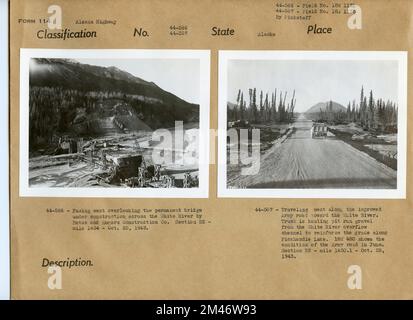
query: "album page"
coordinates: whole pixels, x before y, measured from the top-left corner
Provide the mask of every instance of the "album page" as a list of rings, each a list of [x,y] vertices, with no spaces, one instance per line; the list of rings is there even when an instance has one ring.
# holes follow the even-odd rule
[[[11,296],[15,299],[413,299],[413,221],[411,128],[413,112],[408,108],[413,92],[411,81],[412,20],[413,2],[400,0],[316,0],[219,0],[192,1],[188,0],[73,0],[12,0],[10,4],[10,168]]]

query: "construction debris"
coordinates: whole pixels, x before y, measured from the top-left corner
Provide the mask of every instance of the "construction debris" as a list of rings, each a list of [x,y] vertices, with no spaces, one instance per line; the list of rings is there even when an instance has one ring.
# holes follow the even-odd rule
[[[67,136],[59,138],[54,154],[41,156],[30,159],[30,183],[34,185],[40,185],[68,187],[116,187],[139,188],[193,188],[199,185],[197,168],[185,166],[172,169],[152,162],[151,152],[154,145],[148,136],[137,137],[132,134],[88,140],[71,138]]]

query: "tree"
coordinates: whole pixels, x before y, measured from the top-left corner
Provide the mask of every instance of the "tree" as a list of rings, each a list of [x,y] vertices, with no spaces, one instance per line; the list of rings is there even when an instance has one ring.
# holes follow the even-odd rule
[[[240,116],[240,120],[245,120],[245,104],[244,100],[243,93],[241,93],[240,98],[240,110],[239,114],[240,112],[239,118]]]
[[[375,110],[373,95],[373,94],[371,89],[369,97],[368,106],[367,113],[368,111],[368,128],[375,128],[374,118]]]
[[[346,117],[347,117],[347,121],[350,122],[351,122],[351,117],[352,119],[351,114],[351,106],[350,101],[347,106]]]
[[[282,99],[282,90],[280,93],[280,99],[278,108],[279,114],[279,121],[282,122],[284,121],[284,109]]]
[[[266,93],[264,105],[263,116],[264,122],[267,122],[269,119],[268,114],[269,116],[269,108],[270,110],[269,106],[268,93]]]
[[[259,119],[258,118],[258,110],[256,98],[256,88],[254,88],[253,91],[253,100],[252,98],[253,106],[253,120],[256,124],[257,123]]]
[[[293,92],[292,100],[291,98],[290,111],[291,115],[290,116],[290,122],[293,118],[294,116],[295,102],[296,104],[295,97],[295,89]]]
[[[275,123],[277,120],[277,106],[276,104],[277,100],[276,102],[277,96],[277,89],[275,89],[273,96],[273,106],[272,117],[273,117],[272,119]]]

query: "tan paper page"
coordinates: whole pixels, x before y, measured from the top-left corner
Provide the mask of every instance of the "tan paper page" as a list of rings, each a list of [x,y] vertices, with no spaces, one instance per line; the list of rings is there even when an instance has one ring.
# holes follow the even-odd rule
[[[413,299],[413,234],[411,112],[411,29],[413,2],[406,0],[313,1],[181,0],[118,0],[27,1],[10,0],[10,89],[11,287],[14,299]]]

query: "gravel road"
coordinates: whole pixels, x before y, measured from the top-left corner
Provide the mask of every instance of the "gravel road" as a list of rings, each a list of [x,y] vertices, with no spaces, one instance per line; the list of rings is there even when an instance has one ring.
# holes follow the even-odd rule
[[[275,144],[261,156],[259,174],[250,176],[240,176],[228,183],[231,187],[264,188],[345,188],[368,189],[395,189],[397,185],[397,172],[364,153],[337,139],[332,135],[326,138],[311,138],[312,121],[306,119],[302,114],[294,124],[295,132],[281,144]]]

